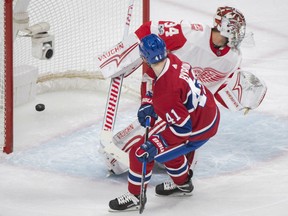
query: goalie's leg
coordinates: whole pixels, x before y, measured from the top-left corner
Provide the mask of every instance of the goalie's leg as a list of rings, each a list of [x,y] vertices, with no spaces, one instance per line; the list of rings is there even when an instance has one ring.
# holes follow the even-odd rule
[[[110,147],[123,151],[124,154],[127,154],[127,158],[130,150],[132,146],[140,140],[145,131],[143,127],[138,123],[138,119],[130,124],[125,128],[114,135],[112,139],[113,143]],[[104,147],[102,152],[104,153],[105,159],[104,157],[108,170],[112,173],[118,175],[125,173],[128,169],[129,164],[126,164],[122,163],[110,154],[112,152],[105,152],[106,148]]]
[[[128,157],[128,154],[130,150],[134,144],[139,142],[145,132],[145,129],[139,124],[138,119],[130,124],[125,128],[113,136],[113,144],[114,142],[113,148],[117,148],[122,150]],[[107,165],[109,171],[112,173],[119,175],[127,171],[128,169],[128,164],[126,164],[122,163],[117,160],[108,152],[104,152],[105,156],[106,165]],[[158,133],[164,129],[166,124],[162,119],[158,118],[158,119],[155,124],[150,130],[149,134],[153,134]]]
[[[104,159],[105,161],[109,172],[111,173],[109,174],[114,174],[119,175],[124,173],[127,172],[128,168],[128,166],[127,165],[122,163],[118,161],[111,155],[105,152],[103,153]]]

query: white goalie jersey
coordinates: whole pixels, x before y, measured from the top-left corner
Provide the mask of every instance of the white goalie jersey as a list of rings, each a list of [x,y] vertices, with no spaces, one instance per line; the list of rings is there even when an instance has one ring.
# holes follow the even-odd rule
[[[189,63],[192,67],[195,74],[200,81],[213,93],[215,93],[230,73],[236,71],[240,66],[241,60],[242,58],[240,50],[233,49],[233,50],[226,46],[223,50],[214,48],[211,39],[211,27],[207,25],[197,24],[191,24],[185,21],[182,21],[180,27],[181,25],[181,31],[179,30],[179,35],[182,31],[182,37],[186,39],[181,48],[176,49],[172,47],[170,48],[173,53],[178,56],[181,60]],[[176,29],[178,25],[174,23],[173,24],[169,23],[169,24],[164,23],[161,31],[163,31],[162,37],[166,38],[166,31],[174,32],[178,32]],[[172,36],[168,36],[168,41],[170,41]],[[171,28],[176,28],[173,30],[169,29]],[[164,27],[169,26],[171,27]]]
[[[253,91],[255,97],[254,99],[250,91],[249,99],[254,101],[250,103],[246,101],[242,105],[242,100],[248,100],[242,97],[243,93],[249,89],[251,92],[252,85],[248,88],[243,88],[239,84],[236,90],[232,88],[236,85],[235,74],[242,73],[240,69],[242,58],[240,50],[235,48],[233,49],[228,46],[221,48],[216,48],[212,42],[211,32],[212,30],[210,26],[201,24],[192,24],[186,21],[182,21],[181,23],[176,23],[168,21],[160,21],[158,22],[150,22],[143,25],[135,32],[138,38],[140,39],[145,36],[152,33],[159,35],[165,42],[168,50],[178,56],[181,60],[189,63],[193,67],[193,71],[196,76],[214,95],[216,100],[224,106],[232,111],[237,111],[243,109],[251,104],[254,104],[247,109],[253,109],[259,106],[267,90],[266,85],[259,79],[252,74],[258,80],[257,91]],[[242,74],[240,77],[242,82],[248,83],[243,80],[247,77]],[[224,90],[230,94],[229,96],[223,94]],[[153,73],[146,71],[148,75],[153,76]],[[142,92],[145,93],[145,87],[143,87]],[[222,90],[221,94],[218,93]],[[259,104],[255,103],[256,100]]]

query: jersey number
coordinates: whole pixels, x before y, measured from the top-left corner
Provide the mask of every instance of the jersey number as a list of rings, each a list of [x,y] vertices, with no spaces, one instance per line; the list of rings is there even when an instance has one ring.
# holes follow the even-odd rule
[[[194,109],[199,105],[199,106],[204,107],[206,103],[207,99],[207,98],[206,94],[205,89],[202,85],[201,82],[196,79],[192,81],[190,78],[188,82],[192,92],[192,101]],[[201,94],[201,90],[203,91]]]
[[[166,22],[164,23],[165,31],[165,35],[166,37],[176,35],[174,34],[179,34],[179,29],[178,29],[174,27],[178,24],[177,23],[171,22]]]
[[[170,112],[170,114],[168,113],[166,113],[166,118],[167,122],[172,123],[170,124],[174,124],[181,119],[174,109],[173,108]]]

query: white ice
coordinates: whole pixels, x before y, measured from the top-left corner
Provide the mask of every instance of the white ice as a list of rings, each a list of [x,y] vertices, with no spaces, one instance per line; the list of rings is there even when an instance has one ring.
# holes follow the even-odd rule
[[[288,63],[288,23],[287,19],[288,3],[281,0],[273,0],[253,1],[249,0],[235,1],[184,0],[180,1],[166,0],[152,0],[151,5],[151,18],[155,20],[175,20],[188,19],[192,21],[210,23],[217,6],[230,5],[239,8],[246,16],[248,32],[254,32],[255,47],[243,46],[243,69],[253,72],[263,79],[268,86],[267,95],[260,107],[246,116],[221,109],[221,125],[218,134],[199,150],[198,162],[193,180],[195,187],[193,196],[184,198],[156,197],[154,193],[154,186],[167,178],[166,174],[156,169],[147,191],[148,201],[143,215],[159,215],[232,216],[288,216],[288,77],[287,67]],[[106,89],[95,91],[72,91],[52,92],[38,95],[35,101],[16,108],[14,121],[15,145],[14,153],[9,155],[0,154],[0,216],[75,216],[112,215],[108,211],[108,202],[127,191],[127,175],[106,177],[107,171],[103,160],[98,152],[99,139],[106,99]],[[116,132],[135,119],[139,101],[128,95],[122,95],[116,126]],[[40,102],[46,104],[46,110],[42,112],[35,112],[34,105]],[[137,215],[138,212],[127,212],[122,215]]]

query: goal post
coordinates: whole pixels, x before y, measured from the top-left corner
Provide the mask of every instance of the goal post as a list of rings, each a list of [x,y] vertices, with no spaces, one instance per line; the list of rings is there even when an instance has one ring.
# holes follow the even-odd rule
[[[0,83],[1,94],[0,103],[0,126],[1,134],[0,141],[4,152],[8,154],[13,151],[13,41],[11,40],[6,41],[5,38],[13,38],[13,23],[12,19],[1,19],[0,24],[1,31],[0,35],[1,59],[0,68],[1,66]],[[13,0],[5,0],[1,2],[1,13],[6,17],[12,17],[13,11]]]
[[[67,89],[65,82],[69,79],[77,78],[91,80],[102,80],[101,72],[97,71],[95,60],[96,56],[113,46],[122,40],[125,22],[129,0],[60,0],[3,0],[0,4],[0,50],[0,65],[1,69],[0,86],[1,95],[0,98],[0,128],[1,132],[0,143],[0,148],[6,153],[11,153],[13,150],[13,108],[19,104],[19,93],[27,92],[29,100],[33,100],[33,94],[40,92],[39,87],[44,82],[57,80],[57,87],[66,86],[62,88]],[[144,22],[149,20],[149,0],[135,0],[134,4],[133,15],[130,26],[129,33],[133,32]],[[141,73],[130,76],[124,79],[124,86],[139,92],[139,85],[133,86],[134,80],[138,80]],[[32,86],[33,82],[36,82],[36,89],[27,86]],[[22,83],[26,80],[31,83]],[[107,81],[107,91],[109,86]]]

